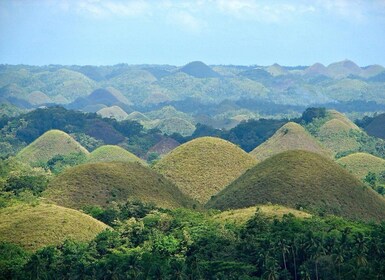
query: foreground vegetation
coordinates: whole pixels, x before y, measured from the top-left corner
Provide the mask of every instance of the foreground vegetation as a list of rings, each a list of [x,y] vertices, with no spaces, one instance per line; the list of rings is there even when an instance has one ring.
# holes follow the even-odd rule
[[[5,279],[272,279],[385,279],[385,224],[367,224],[359,222],[351,222],[335,217],[322,218],[314,217],[305,219],[287,215],[280,219],[270,219],[257,210],[245,224],[219,221],[211,218],[214,213],[202,213],[179,209],[173,211],[153,210],[142,215],[115,222],[112,230],[105,231],[89,242],[77,242],[69,240],[57,246],[48,246],[32,253],[27,252],[23,248],[7,243],[0,243],[0,276]]]

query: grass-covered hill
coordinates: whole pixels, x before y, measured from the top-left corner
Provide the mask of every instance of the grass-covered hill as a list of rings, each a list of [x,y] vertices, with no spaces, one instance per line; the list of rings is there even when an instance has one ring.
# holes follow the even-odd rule
[[[105,162],[101,163],[91,163],[77,166],[68,169],[51,181],[44,195],[48,200],[60,205],[73,208],[80,209],[88,205],[96,205],[104,207],[110,205],[113,201],[118,202],[124,202],[128,199],[133,200],[138,200],[149,203],[153,203],[161,207],[171,208],[184,206],[188,207],[192,205],[191,201],[184,196],[176,186],[162,176],[150,169],[138,163],[128,162]]]
[[[127,119],[128,115],[123,109],[118,106],[114,105],[114,106],[103,108],[96,112],[98,114],[104,118],[113,118],[117,120],[117,121],[121,121]]]
[[[243,224],[255,215],[257,211],[267,217],[272,218],[281,218],[285,215],[291,214],[298,218],[310,218],[312,215],[308,213],[291,208],[279,205],[257,205],[259,206],[254,206],[246,208],[229,210],[220,212],[213,217],[217,220],[225,222],[233,222],[237,224]]]
[[[188,136],[192,135],[195,130],[195,126],[190,122],[186,120],[179,118],[167,118],[169,119],[164,119],[159,121],[155,126],[155,128],[159,129],[161,132],[165,134],[170,135],[174,133],[178,133],[183,136]]]
[[[82,153],[88,156],[89,152],[76,141],[72,137],[66,133],[62,131],[58,130],[50,130],[45,133],[38,138],[33,142],[23,149],[17,154],[17,158],[22,161],[30,163],[45,162],[47,161],[56,155],[67,155],[73,153]]]
[[[336,161],[345,168],[352,174],[360,179],[362,179],[370,172],[377,174],[377,175],[382,172],[385,172],[385,160],[381,158],[365,153],[354,153],[347,156],[341,158]]]
[[[114,145],[104,145],[100,147],[99,147],[90,153],[88,157],[88,162],[92,163],[101,162],[111,162],[115,161],[128,162],[135,162],[144,163],[143,160],[142,160],[135,155],[124,149],[118,146]]]
[[[241,149],[229,142],[218,138],[210,137],[201,137],[188,142],[178,147],[169,153],[154,166],[154,168],[177,185],[183,193],[200,202],[204,203],[208,201],[210,197],[218,192],[242,174],[249,168],[256,164],[256,160]]]
[[[108,227],[103,223],[87,215],[76,210],[50,204],[41,203],[37,205],[17,204],[16,205],[0,209],[0,241],[12,242],[21,246],[28,250],[36,250],[42,247],[50,245],[60,245],[64,240],[69,239],[81,241],[90,241],[99,233]]]
[[[283,205],[288,207],[301,208],[313,212],[331,214],[357,219],[375,220],[379,221],[385,219],[385,200],[372,190],[366,187],[357,179],[347,171],[331,160],[314,153],[305,151],[287,151],[265,160],[248,171],[211,199],[207,204],[207,208],[232,209],[249,207],[254,205],[270,203]]]
[[[331,152],[321,146],[318,141],[305,130],[302,126],[298,124],[293,122],[289,122],[280,128],[273,136],[250,152],[250,154],[260,161],[264,160],[276,154],[289,150],[305,150],[317,153],[328,157],[331,156]]]
[[[191,62],[180,68],[179,72],[180,71],[197,78],[213,78],[221,76],[207,65],[200,61],[193,61],[195,62]]]

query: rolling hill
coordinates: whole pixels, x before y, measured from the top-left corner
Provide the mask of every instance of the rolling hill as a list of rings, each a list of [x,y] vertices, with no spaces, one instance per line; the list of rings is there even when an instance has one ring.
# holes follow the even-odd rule
[[[0,241],[5,241],[15,243],[23,247],[28,250],[33,251],[49,245],[58,245],[66,239],[71,239],[79,241],[90,241],[100,232],[108,228],[105,224],[87,215],[76,210],[50,204],[45,204],[41,203],[35,206],[24,204],[19,204],[5,208],[0,209]]]
[[[312,216],[308,213],[291,208],[286,207],[279,205],[257,205],[259,206],[254,206],[246,208],[241,209],[237,209],[224,211],[218,214],[214,215],[215,220],[226,222],[233,222],[237,224],[244,224],[255,215],[257,208],[260,213],[270,218],[281,218],[285,215],[291,214],[298,218],[309,218]]]
[[[183,193],[202,203],[207,202],[211,196],[223,189],[227,185],[256,163],[256,160],[235,145],[227,141],[218,138],[210,137],[201,137],[188,142],[176,148],[155,164],[154,169],[158,171],[177,185]]]
[[[205,206],[209,208],[216,208],[221,210],[243,208],[261,204],[272,203],[289,207],[300,208],[317,213],[332,214],[349,218],[381,221],[385,220],[385,200],[372,190],[366,187],[357,179],[333,161],[314,153],[303,151],[287,151],[274,156],[262,162],[249,170],[214,197]]]
[[[114,145],[104,145],[100,147],[99,147],[90,153],[88,157],[88,162],[92,163],[99,162],[111,162],[115,161],[128,162],[138,162],[145,165],[144,161],[139,158],[135,155],[124,149],[118,146]]]
[[[45,162],[47,161],[56,155],[67,155],[71,153],[82,153],[88,156],[89,152],[70,136],[66,133],[62,131],[58,130],[50,130],[45,133],[38,138],[33,142],[23,149],[17,154],[17,158],[22,161],[30,163]]]
[[[273,136],[250,152],[250,156],[251,155],[260,161],[264,160],[274,155],[284,151],[291,150],[304,150],[314,152],[327,157],[331,157],[331,152],[321,146],[316,139],[311,136],[302,126],[298,124],[293,122],[289,122],[282,126]]]
[[[199,61],[195,61],[189,63],[182,67],[178,70],[196,78],[212,78],[219,77],[220,75],[205,64],[203,62]]]
[[[104,207],[110,204],[114,201],[119,202],[124,202],[128,199],[133,200],[137,199],[149,203],[154,203],[159,206],[167,208],[182,207],[187,207],[192,205],[191,201],[180,192],[176,186],[162,176],[138,163],[130,162],[104,162],[102,163],[90,163],[77,166],[68,169],[52,180],[44,194],[47,199],[59,205],[77,209],[80,209],[88,205],[98,205]]]
[[[114,105],[114,106],[103,108],[98,111],[96,113],[104,118],[113,118],[117,120],[117,121],[121,121],[127,119],[128,115],[123,109],[118,106]]]
[[[156,123],[155,128],[157,128],[162,131],[161,132],[165,134],[170,135],[174,133],[178,133],[183,136],[188,136],[192,135],[195,130],[195,126],[190,122],[184,119],[173,117],[175,118],[171,118],[163,119]]]
[[[385,160],[381,158],[365,153],[355,153],[341,158],[337,160],[337,164],[338,163],[349,171],[353,175],[361,179],[362,179],[370,172],[376,173],[377,175],[382,172],[385,172]]]

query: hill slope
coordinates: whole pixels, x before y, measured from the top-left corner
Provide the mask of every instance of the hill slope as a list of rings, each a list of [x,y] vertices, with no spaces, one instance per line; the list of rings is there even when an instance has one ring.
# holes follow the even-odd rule
[[[52,180],[44,194],[46,198],[60,205],[78,209],[88,205],[99,205],[104,207],[114,201],[119,202],[136,199],[146,202],[153,203],[162,207],[172,207],[191,206],[190,201],[179,191],[177,187],[160,175],[138,163],[118,162],[111,162],[107,163],[92,163],[81,165],[68,169]]]
[[[255,215],[257,208],[264,216],[272,218],[281,218],[285,215],[291,214],[298,218],[309,218],[312,216],[305,212],[286,207],[279,205],[257,205],[259,206],[254,206],[246,208],[241,209],[237,209],[224,211],[214,216],[216,220],[227,222],[233,222],[237,224],[242,224],[247,222],[251,218]]]
[[[381,172],[385,171],[385,160],[381,158],[365,153],[355,153],[341,158],[337,160],[338,163],[352,173],[352,174],[362,180],[369,172],[371,172],[378,174]]]
[[[310,151],[326,156],[330,156],[331,152],[322,147],[315,138],[312,137],[302,126],[298,124],[293,122],[289,122],[280,128],[273,136],[250,152],[250,154],[260,161],[270,157],[281,152],[289,150],[305,150]]]
[[[15,243],[20,245],[26,249],[31,250],[35,250],[50,245],[58,245],[66,239],[72,239],[80,241],[90,241],[100,232],[109,227],[97,220],[85,214],[75,210],[49,204],[40,203],[39,205],[35,206],[21,204],[0,209],[0,241],[5,241]]]
[[[197,78],[210,78],[219,77],[219,74],[213,70],[208,66],[202,62],[198,61],[194,61],[187,64],[180,69],[180,71]]]
[[[248,171],[209,201],[206,206],[210,208],[227,209],[243,208],[259,204],[265,204],[269,202],[290,207],[302,207],[310,211],[332,214],[358,219],[373,219],[379,221],[385,219],[385,200],[370,189],[363,186],[361,182],[337,164],[317,154],[305,151],[288,151],[269,158]]]
[[[188,142],[178,147],[169,153],[154,166],[154,169],[158,171],[173,182],[180,188],[182,192],[202,203],[207,202],[211,196],[223,189],[227,185],[256,163],[256,161],[248,154],[230,142],[218,138],[210,137],[201,137]]]
[[[70,136],[66,133],[62,131],[58,130],[50,130],[42,135],[29,145],[23,149],[17,154],[17,158],[25,162],[31,163],[43,161],[44,163],[56,155],[66,155],[72,153],[78,153],[89,154],[89,152]]]
[[[110,162],[114,161],[131,162],[138,162],[144,164],[144,162],[139,158],[135,155],[124,149],[118,146],[112,145],[104,145],[100,147],[91,152],[88,157],[88,162],[94,163],[97,162]]]
[[[119,121],[125,120],[128,116],[128,115],[123,109],[118,106],[114,105],[114,106],[103,108],[96,112],[98,114],[104,118],[113,118]]]

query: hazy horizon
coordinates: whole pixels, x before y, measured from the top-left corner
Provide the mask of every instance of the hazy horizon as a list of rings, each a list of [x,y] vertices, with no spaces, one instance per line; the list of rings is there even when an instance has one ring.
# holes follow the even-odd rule
[[[181,1],[169,0],[159,1],[143,0],[137,1],[101,0],[33,0],[29,1],[17,0],[0,1],[0,64],[17,64],[40,65],[58,64],[67,65],[112,65],[124,62],[131,65],[146,64],[164,64],[180,66],[193,61],[201,61],[210,65],[271,65],[275,63],[285,66],[308,66],[318,62],[325,65],[346,59],[352,60],[361,67],[373,64],[385,65],[385,1],[339,0],[292,1],[284,0],[275,1],[245,0],[193,0]]]

